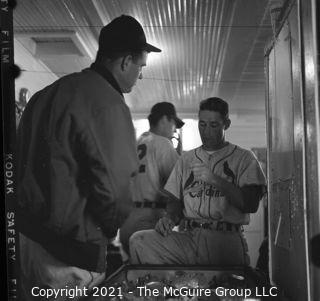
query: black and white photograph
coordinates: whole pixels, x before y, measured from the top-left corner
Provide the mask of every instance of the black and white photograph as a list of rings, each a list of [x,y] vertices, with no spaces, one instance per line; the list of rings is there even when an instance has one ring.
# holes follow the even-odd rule
[[[228,301],[232,300],[320,301],[320,109],[319,60],[320,4],[318,0],[0,0],[2,133],[4,199],[2,207],[5,227],[2,252],[2,278],[7,289],[3,300],[38,301]]]

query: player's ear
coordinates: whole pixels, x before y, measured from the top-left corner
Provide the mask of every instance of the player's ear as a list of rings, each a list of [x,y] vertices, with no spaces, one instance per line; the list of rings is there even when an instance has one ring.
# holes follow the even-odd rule
[[[231,120],[228,118],[227,118],[224,123],[225,124],[224,129],[227,130],[229,128],[231,124]]]
[[[162,123],[164,123],[168,122],[169,118],[165,115],[163,115],[160,119],[159,121]]]
[[[128,67],[132,61],[133,57],[132,59],[132,55],[127,55],[123,57],[121,63],[121,70],[123,71],[127,70]]]
[[[163,116],[159,119],[157,123],[157,127],[162,128],[164,125],[165,124],[165,120],[166,116],[165,115]]]

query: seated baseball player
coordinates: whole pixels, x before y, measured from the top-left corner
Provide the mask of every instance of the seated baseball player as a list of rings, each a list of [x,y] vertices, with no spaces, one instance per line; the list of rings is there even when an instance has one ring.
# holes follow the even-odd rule
[[[136,231],[148,229],[153,229],[161,216],[165,213],[166,202],[162,199],[160,191],[164,186],[179,156],[173,145],[171,139],[177,127],[180,128],[185,124],[182,120],[178,118],[173,104],[168,102],[161,102],[154,105],[148,118],[150,126],[150,130],[142,134],[139,138],[137,144],[138,156],[140,161],[139,172],[136,178],[135,187],[134,203],[135,207],[123,225],[120,230],[120,241],[124,250],[129,255],[129,238]]]
[[[256,212],[265,188],[265,176],[256,158],[252,152],[244,149],[225,140],[225,132],[231,124],[228,114],[228,105],[224,100],[215,97],[204,100],[200,103],[198,127],[203,145],[185,153],[179,158],[164,188],[164,192],[169,198],[166,215],[159,220],[154,230],[138,231],[130,237],[130,252],[132,264],[164,264],[187,265],[249,265],[249,259],[247,245],[242,233],[242,225],[249,224],[249,214]],[[179,231],[173,231],[174,226],[180,224]]]

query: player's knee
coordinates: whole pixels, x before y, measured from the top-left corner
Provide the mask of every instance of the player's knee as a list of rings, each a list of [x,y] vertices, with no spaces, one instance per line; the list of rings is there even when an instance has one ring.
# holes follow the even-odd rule
[[[130,250],[132,248],[135,248],[140,245],[143,244],[144,239],[145,241],[144,234],[143,232],[146,232],[144,231],[138,231],[134,233],[130,236],[129,241]]]
[[[141,246],[144,247],[151,241],[152,241],[152,238],[154,230],[140,230],[142,231],[138,231],[132,234],[129,240],[130,249],[132,248],[136,248]]]

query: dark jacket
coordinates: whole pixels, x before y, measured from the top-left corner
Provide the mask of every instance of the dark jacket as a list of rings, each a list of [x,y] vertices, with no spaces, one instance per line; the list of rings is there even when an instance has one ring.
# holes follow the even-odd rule
[[[63,77],[34,95],[29,102],[22,117],[18,132],[17,142],[18,198],[19,207],[24,214],[31,217],[32,222],[57,237],[61,237],[62,245],[67,241],[88,244],[99,246],[97,257],[89,260],[85,251],[78,260],[80,264],[73,264],[82,267],[80,261],[87,260],[96,263],[94,270],[101,272],[105,267],[105,250],[106,238],[113,238],[130,208],[130,186],[138,165],[136,150],[135,134],[129,109],[113,77],[106,71],[89,69]],[[36,241],[37,231],[28,229],[26,234],[31,238],[34,231]],[[25,219],[21,232],[27,223]]]

